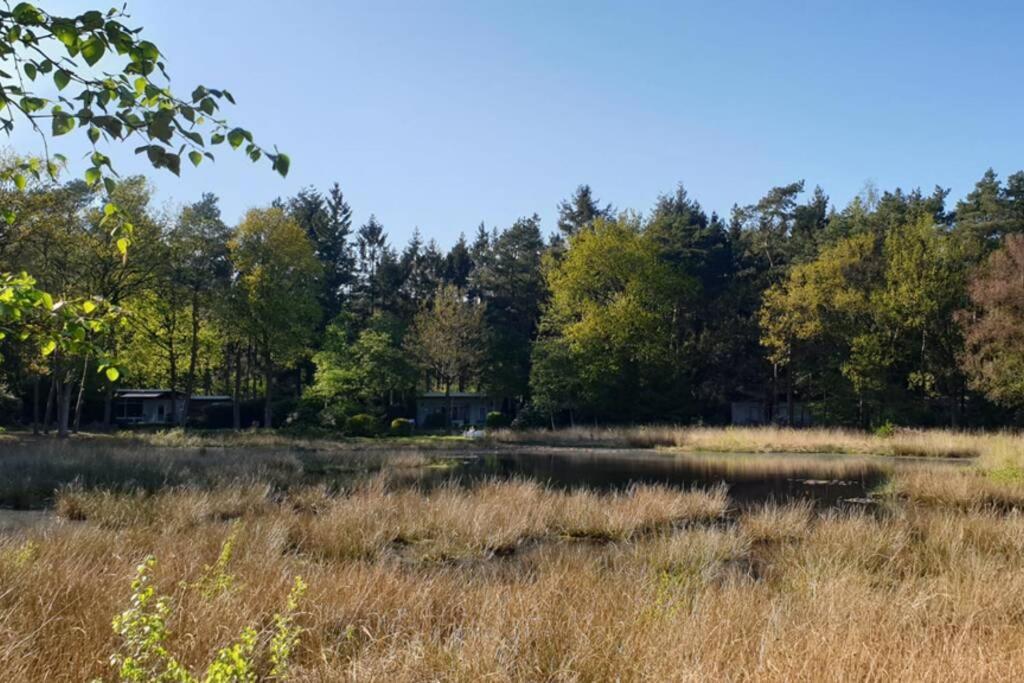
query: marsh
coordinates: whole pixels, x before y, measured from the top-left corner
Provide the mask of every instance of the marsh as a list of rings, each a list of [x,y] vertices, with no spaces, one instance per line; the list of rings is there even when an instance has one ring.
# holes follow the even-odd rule
[[[3,504],[33,509],[3,515],[27,523],[5,524],[0,539],[0,678],[13,680],[114,678],[108,657],[123,647],[110,623],[129,603],[135,566],[149,555],[157,559],[151,585],[169,600],[167,646],[184,665],[199,671],[245,627],[255,625],[264,644],[297,575],[310,586],[296,618],[303,629],[291,676],[295,680],[644,680],[741,679],[774,680],[907,679],[1010,679],[1024,671],[1023,597],[1024,495],[1018,482],[995,477],[972,461],[847,455],[682,453],[644,449],[523,447],[497,444],[437,448],[377,444],[160,447],[113,441],[59,443],[27,440],[0,444]],[[211,567],[224,589],[208,592]],[[259,648],[254,661],[264,667],[266,651]]]

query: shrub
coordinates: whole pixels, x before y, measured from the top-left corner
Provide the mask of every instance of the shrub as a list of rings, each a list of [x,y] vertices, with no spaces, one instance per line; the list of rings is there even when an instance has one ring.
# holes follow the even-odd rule
[[[304,396],[297,401],[291,411],[286,418],[286,422],[287,426],[304,427],[320,426],[320,413],[324,404],[320,399],[308,396]]]
[[[394,436],[408,436],[412,435],[414,426],[414,421],[406,418],[395,418],[390,425],[390,433]]]
[[[532,429],[544,427],[548,426],[548,417],[529,403],[521,409],[511,423],[512,429]]]
[[[891,421],[887,421],[879,426],[875,429],[875,435],[881,438],[888,438],[893,436],[896,431],[896,426]]]
[[[20,421],[22,410],[22,401],[13,394],[5,384],[0,383],[0,425],[14,425]]]
[[[349,417],[360,412],[360,406],[355,402],[347,399],[333,397],[326,400],[319,414],[319,419],[320,425],[326,428],[330,428],[344,430]]]
[[[226,402],[205,405],[200,408],[197,415],[189,420],[194,426],[205,429],[229,429],[233,427],[233,403]],[[240,428],[248,429],[254,422],[261,422],[263,415],[263,401],[259,399],[247,399],[239,402]]]
[[[491,411],[486,415],[485,422],[485,426],[489,429],[498,429],[508,427],[511,423],[511,419],[503,413],[498,411]]]
[[[357,414],[347,418],[345,430],[348,435],[368,437],[377,435],[380,431],[380,424],[377,418],[368,414]]]
[[[442,429],[446,427],[446,422],[444,413],[440,412],[433,412],[435,413],[430,413],[424,418],[422,428],[424,429],[431,430]]]
[[[261,634],[252,626],[245,627],[235,642],[218,651],[203,675],[194,675],[168,650],[166,642],[169,631],[167,625],[172,613],[171,598],[157,594],[151,580],[151,574],[157,562],[151,556],[137,568],[136,578],[132,583],[131,606],[113,619],[113,628],[120,641],[120,646],[111,658],[121,681],[135,683],[150,681],[176,681],[182,683],[197,683],[201,681],[254,681],[258,680],[260,653],[256,652],[260,643],[270,638],[269,657],[271,666],[269,677],[278,680],[286,679],[291,656],[299,644],[301,628],[295,624],[295,615],[306,586],[300,577],[296,577],[284,612],[275,614],[273,632]]]

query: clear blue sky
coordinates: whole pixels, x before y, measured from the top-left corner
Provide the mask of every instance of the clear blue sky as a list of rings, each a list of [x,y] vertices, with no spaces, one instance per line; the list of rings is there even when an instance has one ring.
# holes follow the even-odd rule
[[[134,0],[128,8],[166,55],[173,82],[184,93],[197,83],[230,88],[239,103],[229,113],[266,143],[275,143],[292,157],[292,173],[283,182],[262,163],[255,167],[223,150],[216,164],[188,170],[180,181],[166,173],[153,174],[162,202],[188,202],[207,190],[220,195],[227,219],[306,186],[340,182],[359,223],[375,212],[397,244],[405,241],[415,226],[446,245],[481,222],[505,227],[519,216],[539,212],[546,232],[553,230],[557,203],[582,182],[619,208],[648,209],[659,194],[682,182],[707,209],[727,213],[731,204],[753,202],[772,186],[804,178],[843,205],[871,180],[881,188],[943,185],[961,197],[989,165],[1003,176],[1024,167],[1024,138],[1021,134],[1024,2],[494,2],[340,2],[332,0]],[[45,6],[77,13],[95,1],[62,0]],[[19,134],[11,143],[23,150],[31,139]],[[126,170],[142,170],[121,153]]]

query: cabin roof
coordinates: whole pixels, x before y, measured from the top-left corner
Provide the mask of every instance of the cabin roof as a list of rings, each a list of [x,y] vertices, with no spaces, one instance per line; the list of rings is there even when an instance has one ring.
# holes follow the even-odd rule
[[[167,398],[173,393],[167,389],[124,389],[115,391],[115,398],[132,399],[144,399]]]
[[[149,399],[164,399],[173,397],[184,398],[184,393],[167,389],[154,388],[152,389],[123,389],[115,391],[115,398],[120,399],[132,399],[136,400]],[[224,402],[233,400],[230,396],[224,395],[193,395],[190,400],[194,402]]]

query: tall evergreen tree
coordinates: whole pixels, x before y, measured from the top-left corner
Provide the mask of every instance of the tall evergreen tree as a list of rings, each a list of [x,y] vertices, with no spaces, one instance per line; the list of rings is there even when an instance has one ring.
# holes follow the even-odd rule
[[[487,306],[487,319],[491,332],[491,349],[484,379],[494,393],[507,398],[522,399],[528,393],[530,353],[530,346],[535,336],[545,291],[540,265],[545,246],[540,230],[540,217],[535,215],[517,220],[510,228],[498,234],[491,244],[487,259],[473,272],[471,280],[473,288]]]
[[[583,228],[597,218],[610,217],[614,211],[610,203],[602,207],[599,200],[595,198],[589,185],[579,185],[571,198],[562,201],[558,206],[559,214],[557,225],[562,234],[567,237],[576,234]]]
[[[459,238],[445,257],[443,277],[446,283],[451,284],[463,289],[467,286],[474,264],[464,233],[460,233]]]

